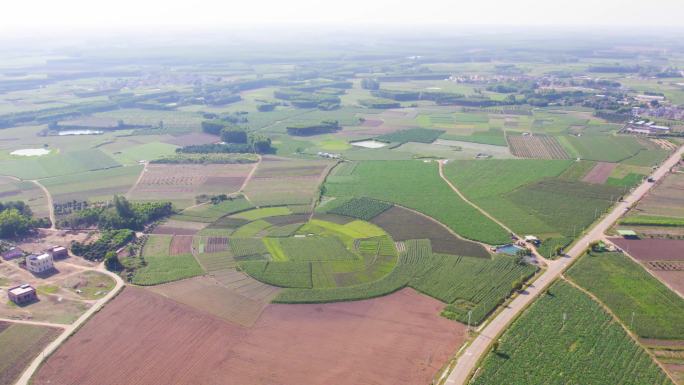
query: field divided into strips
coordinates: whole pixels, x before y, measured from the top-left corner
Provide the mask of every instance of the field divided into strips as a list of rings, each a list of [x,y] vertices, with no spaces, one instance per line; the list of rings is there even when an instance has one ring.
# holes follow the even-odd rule
[[[276,302],[291,303],[314,303],[366,299],[386,295],[409,286],[451,305],[446,308],[443,315],[463,322],[467,320],[467,311],[472,310],[472,324],[479,323],[511,293],[513,284],[532,275],[536,269],[531,266],[517,265],[512,258],[498,257],[492,260],[446,255],[436,255],[432,253],[429,240],[411,240],[405,242],[405,251],[401,252],[398,263],[389,273],[376,280],[345,287],[314,289],[285,289],[275,300]]]
[[[0,321],[0,364],[0,384],[13,384],[29,364],[40,352],[43,348],[58,336],[61,330],[54,328],[20,324],[12,324]]]
[[[629,327],[640,337],[658,339],[677,339],[684,340],[684,300],[646,272],[644,268],[621,253],[599,253],[585,255],[567,273],[568,277],[595,295],[604,303]]]
[[[271,223],[261,219],[254,221],[250,222],[236,229],[232,234],[232,236],[240,238],[250,237],[254,237],[258,235],[268,228],[272,226]]]
[[[113,195],[122,195],[128,192],[130,188],[134,185],[143,168],[141,165],[121,167],[62,176],[44,179],[40,181],[50,192],[55,203],[62,203],[74,200],[81,201],[94,201],[111,200]]]
[[[267,243],[260,238],[239,238],[229,237],[229,243],[230,249],[237,260],[244,259],[247,257],[256,256],[270,252],[267,247]],[[272,258],[278,260],[278,257],[273,255],[271,251]]]
[[[243,197],[241,196],[236,198],[224,201],[217,204],[213,204],[210,202],[202,205],[191,207],[182,211],[179,215],[174,216],[173,219],[178,220],[212,223],[224,216],[247,210],[254,207],[253,205]]]
[[[573,163],[567,160],[478,160],[450,161],[445,167],[445,175],[468,199],[505,224],[518,234],[541,234],[557,232],[555,220],[548,222],[531,212],[526,205],[520,205],[510,199],[510,195],[519,189],[526,189],[529,184],[548,178],[559,176]]]
[[[57,176],[79,173],[94,170],[106,169],[120,166],[120,164],[100,150],[96,149],[89,149],[85,150],[68,151],[61,153],[52,153],[45,156],[35,157],[25,159],[9,160],[1,161],[0,164],[4,174],[15,176],[24,179],[39,179]]]
[[[29,181],[18,181],[12,178],[6,177],[0,177],[0,202],[13,201],[19,200],[28,204],[35,216],[40,217],[47,217],[49,213],[47,198],[41,189],[35,184]]]
[[[463,237],[492,244],[506,243],[509,239],[507,232],[457,196],[439,176],[437,163],[417,161],[369,161],[358,163],[351,176],[340,180],[335,177],[328,177],[325,186],[325,194],[336,198],[369,197],[395,203],[417,210],[438,220]]]
[[[259,206],[292,204],[293,205],[310,205],[318,193],[319,186],[332,162],[323,160],[298,160],[269,156],[265,156],[259,164],[256,171],[245,188],[244,192],[255,205]]]
[[[636,344],[617,322],[586,294],[566,283],[560,282],[555,284],[539,299],[504,333],[496,350],[488,354],[475,378],[471,381],[471,385],[514,384],[540,385],[553,383],[595,385],[613,384],[634,385],[673,385],[643,348]]]
[[[205,165],[195,164],[148,164],[139,182],[130,192],[130,198],[138,200],[159,200],[172,198],[177,201],[185,200],[187,206],[191,205],[197,195],[205,194],[209,195],[226,194],[237,192],[241,187],[252,168],[253,164],[209,164]]]
[[[169,248],[169,254],[173,256],[184,254],[188,254],[192,252],[193,236],[187,235],[175,235],[172,239]]]
[[[170,246],[174,235],[164,235],[150,234],[145,242],[142,253],[143,257],[154,256],[165,256],[169,254]]]
[[[544,159],[566,159],[570,157],[555,137],[547,135],[507,135],[507,141],[513,155],[523,158]]]

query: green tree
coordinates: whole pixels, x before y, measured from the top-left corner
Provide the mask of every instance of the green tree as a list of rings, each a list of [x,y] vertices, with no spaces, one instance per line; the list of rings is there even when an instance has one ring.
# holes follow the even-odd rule
[[[248,137],[247,132],[243,129],[239,127],[233,126],[229,126],[221,129],[221,138],[224,142],[229,143],[233,143],[242,144],[248,142]]]
[[[25,235],[31,229],[30,222],[30,218],[25,216],[18,210],[14,208],[10,208],[0,212],[0,238],[10,238]]]
[[[105,266],[109,271],[118,271],[122,270],[122,266],[123,267],[118,258],[118,256],[115,251],[110,251],[105,254],[105,256],[104,260]]]

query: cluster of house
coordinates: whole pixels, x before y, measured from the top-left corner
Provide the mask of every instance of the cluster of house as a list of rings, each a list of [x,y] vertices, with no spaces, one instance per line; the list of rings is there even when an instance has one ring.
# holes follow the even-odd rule
[[[36,301],[38,299],[37,296],[36,289],[27,283],[22,285],[13,287],[8,290],[8,297],[10,300],[18,305],[22,305]]]
[[[653,122],[645,120],[633,120],[624,125],[621,132],[636,134],[649,135],[662,135],[670,133],[670,127],[657,125]]]
[[[340,159],[342,155],[338,154],[325,152],[319,152],[316,154],[320,157],[332,159]]]
[[[37,254],[30,254],[24,258],[25,268],[32,273],[37,274],[43,273],[54,269],[54,260],[68,257],[68,250],[62,246],[53,246],[46,249],[43,253]],[[9,300],[19,305],[23,305],[34,302],[38,299],[36,289],[32,286],[28,284],[24,284],[7,289],[7,293]],[[17,247],[14,247],[1,254],[3,259],[10,260],[21,258],[25,255],[24,251]]]
[[[39,274],[52,270],[54,267],[54,260],[68,257],[68,250],[62,246],[53,246],[46,249],[43,253],[37,254],[30,254],[25,257],[25,268],[32,273]],[[2,254],[3,259],[10,260],[24,257],[25,253],[18,247],[14,247]]]

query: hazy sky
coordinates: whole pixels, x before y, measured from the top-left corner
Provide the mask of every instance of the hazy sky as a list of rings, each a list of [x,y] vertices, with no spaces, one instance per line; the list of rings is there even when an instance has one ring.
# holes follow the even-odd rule
[[[650,27],[657,26],[681,26],[684,18],[684,0],[433,0],[394,1],[384,0],[164,0],[4,0],[0,17],[0,28],[11,29],[103,27],[183,26],[200,25],[212,27],[229,27],[237,24],[242,25],[295,23],[338,24],[356,23],[427,24],[431,23],[459,25],[530,25],[581,26],[590,25]]]

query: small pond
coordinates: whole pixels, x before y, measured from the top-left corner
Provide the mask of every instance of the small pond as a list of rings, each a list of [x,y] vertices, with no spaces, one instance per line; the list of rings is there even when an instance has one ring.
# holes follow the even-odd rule
[[[513,244],[508,244],[506,245],[500,246],[496,248],[496,252],[499,253],[511,255],[516,255],[518,251],[523,250],[523,248]]]
[[[13,151],[10,153],[11,155],[22,156],[41,156],[46,155],[50,153],[50,150],[42,148],[37,148],[35,149],[21,149]]]
[[[86,129],[78,129],[76,130],[69,130],[59,131],[58,136],[83,135],[97,135],[105,133],[103,131]]]
[[[388,143],[378,141],[374,140],[366,140],[362,141],[354,142],[349,143],[353,146],[361,147],[366,148],[375,149],[384,147],[388,145]]]

